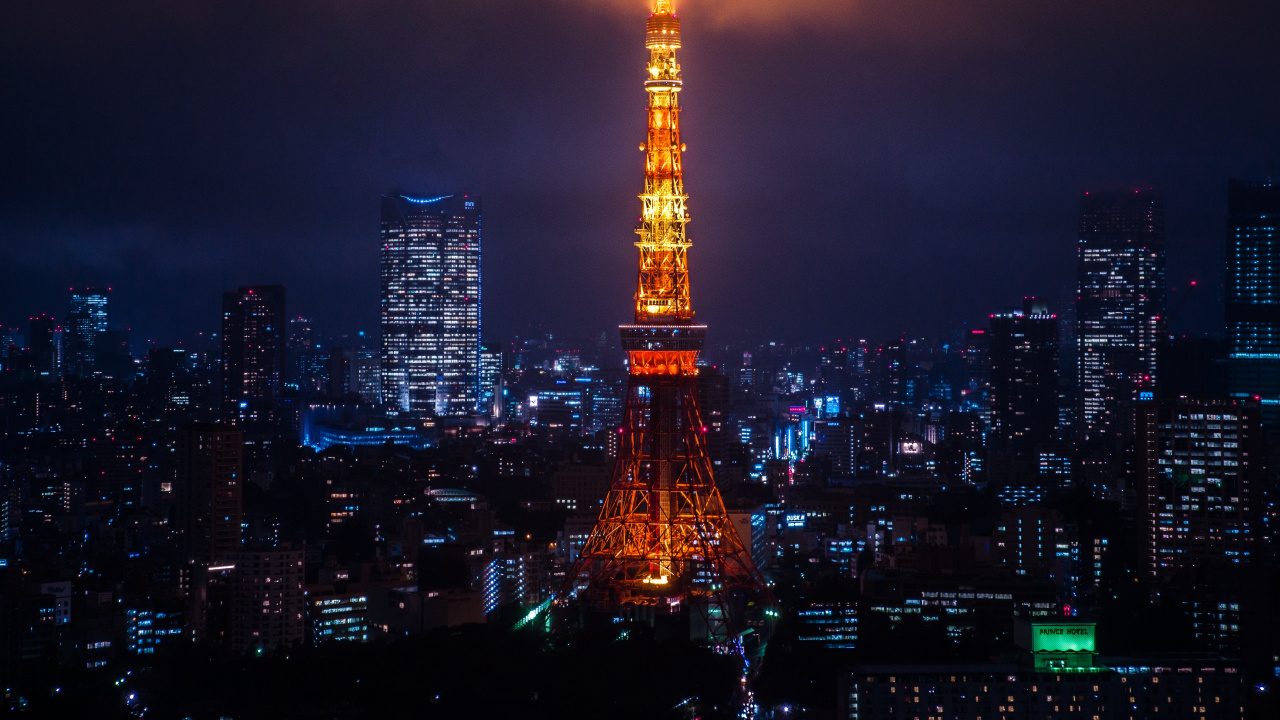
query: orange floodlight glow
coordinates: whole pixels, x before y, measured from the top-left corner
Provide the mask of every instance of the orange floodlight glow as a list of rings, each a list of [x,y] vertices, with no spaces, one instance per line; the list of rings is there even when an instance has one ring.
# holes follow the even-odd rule
[[[628,356],[629,382],[611,485],[596,522],[567,581],[567,591],[588,604],[610,608],[644,606],[665,612],[698,607],[707,620],[707,637],[727,643],[734,637],[730,592],[746,591],[767,594],[766,586],[726,511],[714,480],[712,464],[707,452],[708,435],[699,406],[697,358],[704,345],[706,327],[693,323],[687,254],[690,245],[685,229],[689,219],[683,182],[679,95],[683,85],[676,53],[681,44],[680,23],[667,0],[658,0],[646,24],[646,46],[651,55],[644,84],[648,97],[647,136],[639,148],[646,154],[641,216],[636,227],[639,262],[633,324],[621,326],[622,345]]]

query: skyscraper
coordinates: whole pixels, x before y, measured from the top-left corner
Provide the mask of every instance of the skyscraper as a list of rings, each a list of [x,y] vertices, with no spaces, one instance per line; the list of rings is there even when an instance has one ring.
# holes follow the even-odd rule
[[[274,418],[282,395],[285,363],[285,289],[278,285],[242,287],[223,295],[222,355],[224,412],[226,416],[243,420],[270,420]]]
[[[1020,452],[1033,451],[1037,446],[1056,439],[1058,424],[1059,379],[1058,370],[1058,331],[1057,316],[1049,313],[1046,306],[1032,298],[1024,298],[1024,309],[991,315],[990,322],[991,443],[994,449]]]
[[[1228,188],[1229,215],[1227,240],[1226,279],[1226,331],[1230,356],[1229,389],[1232,396],[1242,398],[1259,397],[1264,421],[1273,426],[1280,422],[1280,186],[1271,183],[1230,180]]]
[[[72,290],[64,332],[66,340],[67,359],[66,368],[70,374],[81,375],[91,375],[95,369],[96,347],[102,332],[107,330],[109,289],[86,288],[82,290]]]
[[[241,431],[225,425],[193,423],[182,428],[179,435],[177,470],[175,481],[177,531],[180,535],[183,554],[187,560],[207,564],[224,559],[241,548],[243,436]]]
[[[1166,294],[1163,197],[1151,189],[1128,192],[1085,192],[1081,198],[1076,310],[1081,432],[1087,440],[1128,433],[1133,403],[1142,387],[1153,387],[1157,379],[1157,351],[1164,335],[1164,318]]]
[[[391,194],[382,197],[381,312],[383,401],[389,405],[392,413],[421,412],[455,416],[476,413],[480,395],[481,281],[481,200],[476,196],[420,198]]]
[[[30,318],[28,339],[34,371],[37,377],[44,379],[52,379],[57,377],[61,364],[61,354],[59,344],[60,334],[56,322],[53,318],[45,314]]]
[[[1250,560],[1257,537],[1261,534],[1260,520],[1265,471],[1258,404],[1208,400],[1174,399],[1140,403],[1136,416],[1136,463],[1140,518],[1145,525],[1146,554],[1151,575],[1162,580],[1202,562],[1241,563]]]

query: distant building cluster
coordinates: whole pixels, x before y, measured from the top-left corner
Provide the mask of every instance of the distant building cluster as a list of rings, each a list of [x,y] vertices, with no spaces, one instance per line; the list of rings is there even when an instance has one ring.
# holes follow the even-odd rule
[[[1230,182],[1223,338],[1172,337],[1167,330],[1193,289],[1167,287],[1164,200],[1151,189],[1081,195],[1075,297],[1057,304],[1027,296],[944,338],[845,338],[823,342],[739,344],[711,333],[695,377],[707,454],[734,527],[777,599],[788,651],[839,665],[840,688],[829,709],[843,717],[1164,717],[1194,706],[1196,717],[1238,717],[1248,695],[1280,674],[1280,577],[1276,563],[1276,454],[1280,447],[1280,190],[1269,182]],[[0,330],[0,670],[15,689],[38,668],[63,667],[95,672],[194,643],[248,656],[412,636],[472,622],[548,629],[551,603],[581,553],[614,477],[628,390],[626,357],[612,331],[563,336],[541,328],[498,342],[481,334],[481,206],[476,196],[417,197],[396,192],[381,197],[379,331],[336,336],[290,305],[280,285],[246,285],[224,293],[218,330],[173,347],[139,347],[120,323],[109,288],[72,288],[65,311]],[[1134,617],[1160,618],[1159,633]]]

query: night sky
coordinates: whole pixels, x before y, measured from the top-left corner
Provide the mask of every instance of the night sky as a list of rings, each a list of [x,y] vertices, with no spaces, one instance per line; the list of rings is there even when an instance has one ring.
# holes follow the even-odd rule
[[[68,286],[112,285],[114,315],[142,340],[173,342],[218,327],[220,292],[244,284],[279,282],[288,288],[290,313],[311,315],[325,333],[377,330],[378,195],[393,186],[426,196],[467,191],[484,195],[484,317],[486,337],[499,342],[535,323],[571,335],[628,321],[635,274],[634,222],[639,211],[644,121],[643,0],[259,0],[63,2],[5,2],[0,18],[0,323],[22,325],[33,312],[65,313]],[[1166,193],[1170,285],[1198,278],[1204,289],[1173,322],[1174,331],[1218,332],[1227,178],[1263,178],[1280,151],[1280,3],[1188,0],[676,1],[684,26],[686,181],[690,199],[694,304],[716,339],[822,339],[943,333],[1036,294],[1063,300],[1073,280],[1077,199],[1081,190],[1145,186]]]

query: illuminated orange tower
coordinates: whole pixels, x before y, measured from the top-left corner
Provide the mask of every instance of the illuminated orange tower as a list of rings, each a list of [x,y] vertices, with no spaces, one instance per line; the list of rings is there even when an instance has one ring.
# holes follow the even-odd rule
[[[572,589],[587,604],[607,608],[646,608],[653,612],[674,612],[688,606],[705,614],[710,637],[723,639],[730,628],[732,596],[742,590],[763,590],[763,582],[729,517],[714,482],[698,400],[696,359],[704,344],[706,327],[693,323],[689,284],[686,198],[682,181],[682,144],[679,130],[681,75],[675,52],[680,46],[680,23],[668,0],[658,0],[647,22],[646,45],[651,54],[645,86],[648,96],[648,131],[644,145],[646,168],[641,217],[638,227],[639,268],[633,324],[621,326],[621,341],[629,361],[629,385],[612,483],[597,522],[571,574]]]

